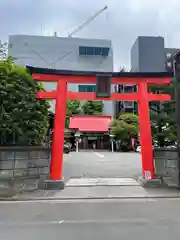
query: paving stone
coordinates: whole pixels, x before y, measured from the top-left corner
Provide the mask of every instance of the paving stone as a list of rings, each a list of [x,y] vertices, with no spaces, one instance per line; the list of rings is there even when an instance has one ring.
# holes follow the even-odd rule
[[[81,186],[137,186],[140,184],[137,181],[131,178],[72,178],[74,179],[70,179],[66,184],[66,187]]]

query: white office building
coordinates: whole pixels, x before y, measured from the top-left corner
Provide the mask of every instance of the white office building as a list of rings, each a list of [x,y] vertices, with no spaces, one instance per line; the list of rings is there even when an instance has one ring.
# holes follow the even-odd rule
[[[98,71],[109,72],[113,71],[113,54],[111,42],[110,40],[98,39],[89,39],[69,37],[45,36],[23,35],[10,35],[9,40],[8,55],[13,57],[15,59],[15,63],[22,66],[29,65],[36,67],[50,68],[66,70],[93,71]],[[68,86],[69,90],[74,91],[88,91],[86,92],[94,91],[95,86],[91,85],[69,84]],[[104,101],[104,114],[113,116],[114,113],[113,102],[109,101]],[[54,83],[46,83],[45,88],[53,91],[56,87]]]

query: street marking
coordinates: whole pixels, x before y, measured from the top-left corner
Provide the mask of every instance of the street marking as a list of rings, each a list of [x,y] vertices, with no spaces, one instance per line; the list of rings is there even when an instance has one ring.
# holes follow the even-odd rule
[[[110,203],[121,203],[119,204],[124,203],[131,202],[135,203],[134,202],[140,203],[138,202],[155,202],[159,201],[159,199],[147,198],[141,198],[137,199],[135,198],[129,199],[131,198],[127,199],[114,199],[108,198],[110,199],[83,199],[61,200],[51,200],[51,202],[45,202],[43,203],[56,204],[60,204],[58,203],[67,204],[78,204],[80,203],[91,204],[95,203],[94,204],[100,203],[98,204],[102,203],[101,204],[105,203],[109,204]]]
[[[58,224],[60,224],[64,223],[64,220],[60,220],[62,221],[58,221]]]
[[[105,156],[97,152],[94,152],[95,154],[101,158],[105,158],[103,157]]]
[[[65,220],[39,221],[24,221],[20,222],[16,221],[0,222],[0,227],[7,226],[27,226],[50,225],[55,225],[72,224],[124,224],[122,223],[126,224],[128,223],[135,224],[139,223],[140,224],[155,224],[155,222],[153,218],[152,220],[145,218],[124,218],[121,218],[117,219],[93,219],[75,220]]]
[[[14,201],[6,201],[0,202],[0,206],[2,204],[38,204],[36,203],[45,204],[77,204],[81,203],[90,204],[96,203],[94,204],[101,203],[119,203],[136,202],[152,202],[163,201],[164,199],[152,198],[127,198],[120,199],[122,198],[114,199],[110,199],[106,198],[108,199],[79,199],[63,200],[55,199],[37,200],[26,200],[18,201],[20,200]],[[179,202],[179,198],[173,199],[176,200]],[[165,199],[167,202],[168,200],[172,200],[170,199]]]

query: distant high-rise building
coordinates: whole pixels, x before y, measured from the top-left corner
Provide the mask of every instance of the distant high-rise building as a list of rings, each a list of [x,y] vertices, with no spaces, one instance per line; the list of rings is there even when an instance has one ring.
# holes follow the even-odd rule
[[[66,70],[92,71],[113,72],[113,56],[112,45],[110,40],[97,39],[89,39],[69,37],[45,36],[23,35],[10,35],[9,40],[8,55],[12,56],[15,60],[15,63],[22,66],[29,65],[37,67],[50,68]],[[85,85],[81,84],[69,84],[68,86],[69,90],[76,92],[79,91],[85,91],[90,92],[95,91],[95,86],[88,84]],[[104,114],[107,115],[113,116],[114,112],[113,101],[104,101]],[[46,83],[45,86],[49,91],[55,89],[56,85],[55,83]],[[51,108],[54,112],[54,103]]]
[[[164,38],[160,36],[155,37],[143,36],[139,36],[135,41],[131,49],[130,55],[131,61],[131,71],[134,72],[159,72],[172,71],[172,64],[171,60],[172,55],[178,50],[175,48],[165,48]],[[136,113],[137,111],[137,104],[134,102],[128,102],[128,104],[124,104],[124,101],[122,101],[118,103],[119,107],[116,108],[116,113],[129,112]],[[133,86],[128,86],[127,87],[132,90],[128,90],[133,92],[136,88]],[[120,89],[124,92],[126,92],[126,87],[122,88],[120,85],[119,89]]]

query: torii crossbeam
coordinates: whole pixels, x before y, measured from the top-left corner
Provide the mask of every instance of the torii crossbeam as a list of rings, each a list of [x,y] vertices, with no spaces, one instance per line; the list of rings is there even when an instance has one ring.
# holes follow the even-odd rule
[[[36,96],[39,99],[56,99],[53,140],[52,153],[49,184],[50,188],[58,188],[63,187],[63,175],[62,177],[63,161],[64,133],[66,112],[66,100],[104,100],[117,101],[121,100],[134,101],[138,101],[138,107],[140,131],[140,140],[142,152],[142,176],[146,179],[155,179],[154,165],[152,145],[151,127],[149,109],[149,102],[154,101],[170,101],[170,96],[166,94],[155,94],[148,92],[148,85],[161,85],[170,84],[172,80],[172,74],[166,72],[164,73],[144,73],[122,72],[119,73],[113,72],[108,73],[100,72],[72,71],[37,68],[27,66],[28,71],[31,73],[34,80],[45,82],[57,82],[57,87],[55,91],[47,92],[38,92]],[[128,84],[137,85],[137,92],[131,93],[112,93],[110,97],[97,97],[96,93],[78,92],[71,92],[67,90],[67,83],[91,83],[96,84],[97,78],[100,75],[107,75],[111,76],[111,84]]]

